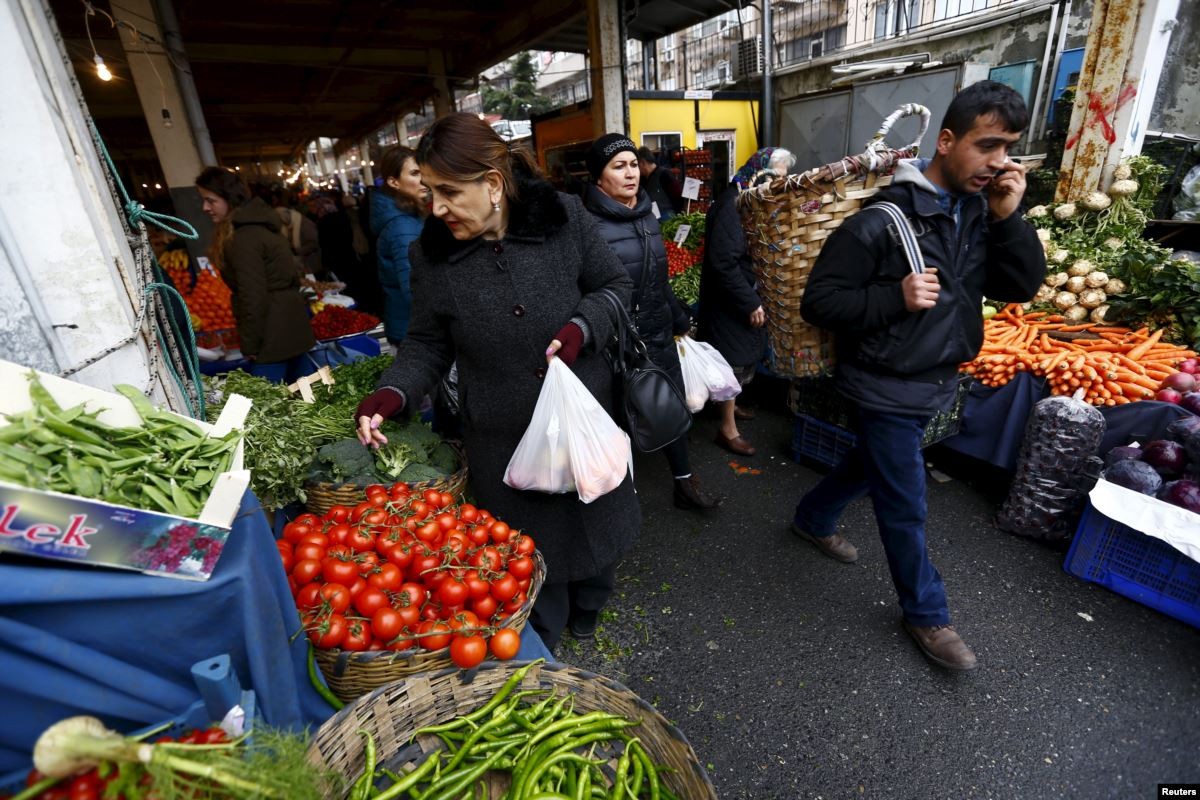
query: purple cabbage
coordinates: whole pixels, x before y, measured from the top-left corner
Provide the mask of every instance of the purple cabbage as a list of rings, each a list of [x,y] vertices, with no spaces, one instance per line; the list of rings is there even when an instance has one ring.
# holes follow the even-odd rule
[[[1200,484],[1192,480],[1182,479],[1166,483],[1159,494],[1159,499],[1195,513],[1200,514]]]
[[[1104,462],[1106,467],[1110,467],[1117,462],[1127,460],[1142,460],[1142,451],[1140,447],[1126,446],[1112,448],[1105,457]]]
[[[1166,440],[1156,440],[1147,444],[1142,455],[1142,460],[1151,466],[1165,477],[1177,476],[1182,473],[1186,466],[1187,456],[1184,446],[1177,442]]]
[[[1162,478],[1156,470],[1148,464],[1142,461],[1125,460],[1117,462],[1107,469],[1104,476],[1105,480],[1128,489],[1151,496],[1156,496],[1163,484]]]
[[[1200,415],[1200,391],[1191,391],[1183,394],[1179,404],[1183,408],[1195,414]]]
[[[1170,423],[1166,430],[1166,434],[1169,438],[1182,444],[1188,435],[1193,433],[1200,432],[1200,416],[1194,415],[1185,415]]]

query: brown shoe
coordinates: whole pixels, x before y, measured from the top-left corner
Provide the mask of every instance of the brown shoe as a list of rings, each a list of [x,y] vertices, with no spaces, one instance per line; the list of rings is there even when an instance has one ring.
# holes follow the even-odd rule
[[[977,665],[976,655],[957,633],[952,625],[943,625],[923,627],[912,625],[904,620],[903,626],[916,642],[925,655],[934,663],[946,669],[964,671],[975,669]]]
[[[806,532],[793,522],[790,529],[796,536],[813,544],[819,551],[836,560],[845,563],[854,563],[858,557],[857,549],[839,534],[833,534],[829,536],[819,537]]]
[[[734,412],[735,419],[746,421],[755,419],[756,414],[752,409],[748,409],[735,405]]]
[[[716,444],[729,451],[737,455],[746,456],[753,456],[756,452],[755,448],[743,437],[740,435],[731,439],[726,437],[719,429],[714,440]]]
[[[723,503],[723,498],[710,495],[701,488],[695,474],[685,478],[678,478],[674,480],[674,503],[676,507],[687,510],[696,510],[706,513],[716,509]]]

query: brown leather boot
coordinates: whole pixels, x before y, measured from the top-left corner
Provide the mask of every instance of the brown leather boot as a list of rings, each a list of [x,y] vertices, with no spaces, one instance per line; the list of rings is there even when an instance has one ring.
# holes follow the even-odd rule
[[[925,655],[934,663],[946,669],[963,671],[975,669],[977,665],[976,655],[957,633],[952,625],[941,625],[924,627],[912,625],[904,620],[903,625],[906,631],[911,635]]]
[[[687,510],[696,510],[707,513],[716,509],[722,504],[723,498],[715,497],[702,490],[694,474],[686,478],[675,478],[674,483],[674,504],[679,508]]]
[[[845,563],[852,563],[856,561],[858,556],[857,549],[839,534],[834,534],[830,536],[820,537],[811,534],[805,531],[793,522],[790,529],[796,536],[813,544],[819,551],[836,560]]]

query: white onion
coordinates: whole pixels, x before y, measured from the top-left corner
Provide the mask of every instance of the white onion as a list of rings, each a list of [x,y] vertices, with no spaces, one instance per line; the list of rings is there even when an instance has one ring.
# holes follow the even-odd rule
[[[1133,174],[1131,167],[1126,163],[1121,163],[1114,169],[1113,177],[1115,181],[1126,180],[1132,178]]]
[[[1030,218],[1040,218],[1048,216],[1048,208],[1044,205],[1038,205],[1028,210],[1026,216]]]

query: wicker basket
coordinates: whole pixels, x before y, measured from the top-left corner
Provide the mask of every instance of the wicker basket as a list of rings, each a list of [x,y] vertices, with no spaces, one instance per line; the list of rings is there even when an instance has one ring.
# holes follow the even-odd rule
[[[306,496],[305,507],[307,512],[322,516],[334,505],[344,505],[353,506],[364,500],[364,491],[366,487],[355,484],[337,484],[326,482],[308,482],[304,486]],[[431,489],[451,494],[457,502],[462,501],[469,474],[465,450],[456,442],[448,442],[459,458],[459,469],[444,479],[417,482],[410,484],[414,494]]]
[[[401,651],[346,651],[338,649],[315,650],[316,660],[329,687],[340,700],[349,702],[380,687],[414,673],[452,667],[448,647],[433,651],[417,648]],[[535,551],[534,560],[535,565],[528,592],[528,598],[521,608],[505,621],[504,626],[519,631],[524,628],[545,579],[547,566],[540,552]]]
[[[356,731],[369,730],[377,745],[378,764],[394,770],[409,769],[442,744],[435,736],[423,736],[410,746],[409,740],[418,728],[446,722],[478,707],[495,694],[521,662],[486,662],[474,671],[446,670],[416,674],[383,688],[343,709],[319,728],[309,749],[310,758],[341,774],[349,783],[360,775],[364,766],[363,739]],[[672,768],[659,773],[665,786],[683,800],[716,800],[716,791],[684,735],[649,704],[621,684],[605,677],[561,664],[534,665],[518,689],[553,689],[574,694],[576,711],[602,711],[641,721],[632,731],[654,762]],[[499,797],[507,787],[505,778],[490,781],[491,797]]]
[[[832,336],[802,320],[800,308],[807,279],[826,239],[869,198],[890,182],[890,173],[899,159],[915,157],[929,121],[930,111],[918,104],[906,104],[886,118],[863,154],[797,174],[784,177],[742,193],[736,200],[746,228],[748,246],[760,284],[760,297],[766,314],[772,373],[785,377],[803,377],[828,373],[833,364]],[[889,149],[883,139],[897,120],[910,115],[922,116],[920,131],[912,144],[899,150]]]

